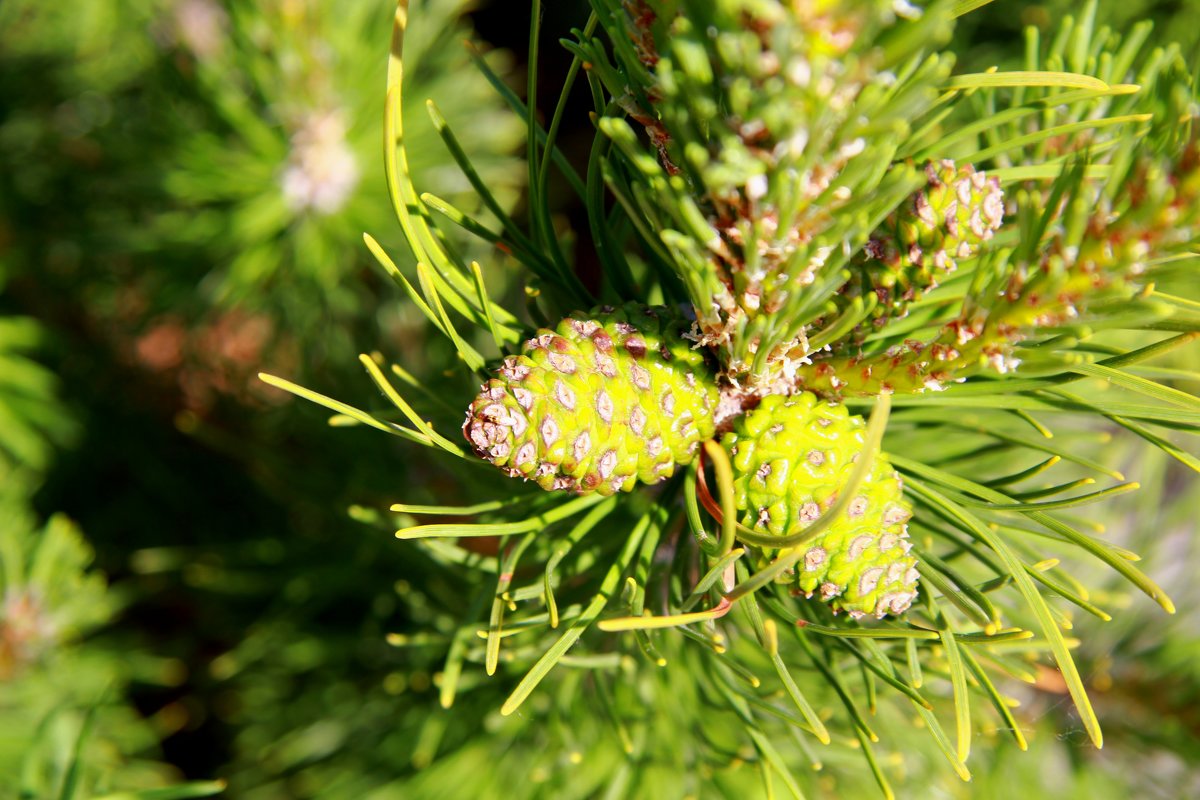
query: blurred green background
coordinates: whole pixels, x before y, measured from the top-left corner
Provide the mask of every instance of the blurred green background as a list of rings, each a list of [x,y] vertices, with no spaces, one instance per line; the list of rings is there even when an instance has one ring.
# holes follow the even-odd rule
[[[446,501],[459,485],[443,464],[364,432],[331,428],[320,411],[267,388],[253,377],[262,369],[350,399],[370,396],[356,354],[382,349],[454,406],[476,388],[445,368],[453,353],[371,262],[360,235],[368,230],[393,253],[404,252],[383,184],[380,151],[384,77],[392,9],[384,0],[90,0],[79,5],[7,0],[0,4],[0,725],[0,797],[93,797],[211,779],[226,780],[230,797],[600,797],[617,750],[590,719],[568,719],[568,733],[545,737],[530,720],[498,718],[507,684],[468,693],[450,713],[436,705],[441,650],[391,647],[386,634],[444,631],[468,603],[451,572],[397,542],[374,513],[393,502]],[[998,739],[969,786],[916,757],[904,786],[916,796],[1200,797],[1200,629],[1194,511],[1175,466],[1164,461],[1138,467],[1156,477],[1139,496],[1106,508],[1112,539],[1148,555],[1147,568],[1175,597],[1181,613],[1166,622],[1140,602],[1104,626],[1083,621],[1076,632],[1110,745],[1091,752],[1052,680],[1024,693],[1033,751],[1020,754]],[[433,97],[502,206],[521,215],[524,126],[471,63],[462,41],[469,37],[511,87],[521,87],[529,12],[524,3],[413,0],[406,138],[417,183],[469,210],[478,204],[429,123],[422,101]],[[963,66],[978,68],[1019,59],[1023,25],[1048,27],[1074,4],[998,2],[965,20],[957,35]],[[1200,3],[1132,1],[1100,4],[1114,26],[1153,17],[1157,36],[1194,46],[1200,38]],[[546,758],[572,764],[579,750],[553,751],[547,740],[593,742],[576,782],[540,785],[531,764]],[[464,241],[472,256],[491,264],[489,289],[521,308],[516,267],[501,253]],[[590,134],[584,113],[570,114],[560,139],[568,156],[585,162]],[[587,17],[583,2],[547,4],[544,28],[561,35]],[[758,774],[734,769],[713,782],[721,796],[757,797]],[[570,60],[547,38],[542,69],[559,76]],[[574,257],[582,275],[596,268],[582,224]],[[569,222],[581,213],[564,194],[556,211]]]

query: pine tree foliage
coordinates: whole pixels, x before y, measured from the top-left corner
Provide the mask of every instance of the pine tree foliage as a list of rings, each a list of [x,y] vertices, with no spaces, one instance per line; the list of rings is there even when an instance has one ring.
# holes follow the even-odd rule
[[[403,331],[419,326],[419,313],[367,313],[379,277],[369,253],[343,244],[365,230],[386,230],[391,215],[386,189],[368,170],[382,136],[382,83],[387,66],[365,42],[388,37],[391,16],[387,4],[358,0],[332,5],[314,0],[249,3],[218,0],[98,0],[78,14],[31,0],[15,0],[0,10],[4,111],[0,116],[0,213],[5,217],[0,253],[18,280],[46,289],[54,313],[80,315],[122,356],[180,385],[191,411],[202,414],[221,396],[260,405],[268,399],[255,382],[245,363],[264,359],[290,370],[303,350],[309,371],[346,361],[353,370],[354,341],[382,327]],[[438,128],[456,129],[500,209],[516,203],[521,173],[515,154],[522,128],[482,75],[470,68],[463,0],[427,0],[418,6],[426,25],[411,47],[412,171],[472,214],[488,214],[464,177],[447,169]],[[503,74],[512,58],[500,50],[473,54]],[[455,237],[466,252],[484,252],[489,245]],[[428,116],[424,100],[435,95],[440,123]],[[400,230],[380,233],[382,241],[400,245]]]
[[[718,364],[719,423],[751,425],[757,405],[813,396],[868,418],[854,444],[839,442],[853,468],[796,538],[773,538],[738,521],[739,463],[714,442],[660,485],[627,495],[567,494],[468,470],[488,467],[445,433],[459,424],[454,407],[378,354],[360,359],[389,408],[368,412],[270,375],[263,379],[335,411],[335,424],[365,425],[426,446],[496,494],[457,505],[396,503],[397,536],[459,581],[458,603],[438,610],[431,634],[394,637],[399,647],[440,647],[439,700],[447,708],[487,702],[486,687],[502,682],[512,750],[487,756],[484,742],[442,742],[446,721],[427,720],[419,736],[445,757],[415,782],[431,796],[473,762],[495,771],[477,781],[505,780],[509,762],[537,763],[528,796],[684,796],[751,764],[765,790],[805,796],[821,763],[844,794],[869,777],[887,797],[906,765],[936,754],[965,781],[980,737],[1028,745],[1007,687],[1055,668],[1085,732],[1098,748],[1103,740],[1070,632],[1080,614],[1107,621],[1118,614],[1093,565],[1173,614],[1174,602],[1137,564],[1140,556],[1105,540],[1079,509],[1138,488],[1118,472],[1103,447],[1116,427],[1195,472],[1200,466],[1186,438],[1200,430],[1200,400],[1163,380],[1195,373],[1147,364],[1192,343],[1200,327],[1195,299],[1156,288],[1195,273],[1197,196],[1196,80],[1177,48],[1146,49],[1144,26],[1124,36],[1096,26],[1094,2],[1044,44],[1032,35],[1021,68],[961,73],[944,50],[956,16],[986,3],[776,3],[769,0],[594,0],[590,20],[562,43],[576,56],[562,96],[583,78],[592,97],[595,138],[586,174],[574,173],[554,147],[564,102],[543,129],[535,112],[511,100],[528,119],[529,214],[525,224],[504,215],[495,229],[416,187],[406,166],[404,41],[408,7],[399,3],[389,76],[384,162],[396,212],[418,266],[403,272],[370,235],[366,244],[431,324],[450,339],[477,385],[495,354],[512,359],[529,329],[487,293],[488,271],[442,245],[445,230],[464,227],[520,261],[529,271],[528,312],[539,324],[606,301],[676,303],[695,317],[690,340]],[[859,620],[791,587],[806,542],[851,518],[876,459],[899,472],[919,577],[912,607],[897,617]],[[583,197],[604,275],[596,296],[579,281],[560,249],[545,190],[554,173]],[[540,5],[533,2],[529,97],[536,96]],[[592,754],[588,771],[569,768],[580,752]]]
[[[62,445],[78,433],[57,395],[58,383],[52,372],[32,357],[31,352],[45,340],[45,331],[32,318],[0,315],[0,480],[17,482],[23,473],[42,471],[47,465],[55,445]]]
[[[78,426],[60,396],[60,386],[53,373],[36,358],[48,337],[35,319],[0,314],[0,765],[0,797],[123,797],[129,799],[208,797],[224,788],[219,782],[179,783],[177,774],[154,758],[160,733],[134,710],[124,694],[133,678],[165,686],[177,681],[180,665],[131,648],[83,643],[115,620],[122,599],[93,564],[94,552],[75,524],[59,513],[39,524],[31,501],[56,452],[78,434]]]
[[[385,665],[392,654],[381,638],[395,563],[385,539],[367,542],[356,559],[375,564],[380,581],[342,580],[327,551],[359,527],[336,506],[312,504],[337,482],[362,491],[369,465],[347,472],[329,450],[323,470],[278,455],[280,436],[297,420],[320,433],[320,419],[296,420],[293,403],[261,409],[282,396],[252,381],[244,365],[265,358],[285,370],[302,343],[305,367],[357,372],[348,343],[380,329],[415,355],[404,362],[419,371],[421,357],[440,364],[449,348],[426,337],[419,310],[394,305],[379,312],[368,299],[379,280],[368,251],[343,244],[366,228],[399,246],[383,181],[368,168],[380,148],[385,61],[369,43],[388,37],[392,10],[375,2],[226,2],[222,0],[101,0],[70,8],[16,0],[0,10],[0,269],[14,276],[0,309],[19,308],[22,316],[0,318],[0,489],[35,467],[42,513],[67,505],[84,526],[103,566],[121,578],[109,593],[123,608],[82,640],[56,640],[50,652],[66,652],[94,676],[74,694],[75,668],[26,670],[46,690],[39,702],[61,702],[51,744],[29,752],[26,737],[9,754],[52,765],[57,779],[69,768],[79,722],[101,697],[75,796],[167,783],[172,771],[156,762],[156,737],[169,738],[166,752],[199,777],[236,776],[245,788],[291,773],[323,739],[286,736],[304,720],[337,715],[325,701],[333,690],[361,725],[396,719],[406,701],[364,679],[347,700],[347,676]],[[409,44],[415,87],[438,97],[437,111],[460,136],[499,209],[511,209],[522,181],[513,150],[523,128],[484,76],[468,67],[473,55],[503,75],[512,59],[505,52],[465,50],[467,4],[454,0],[418,3],[423,25]],[[422,94],[410,92],[412,171],[472,213],[482,205],[444,150]],[[312,99],[337,107],[359,179],[349,182],[320,158],[339,137],[294,137]],[[284,180],[292,166],[315,167],[316,176],[352,188],[341,208],[287,205]],[[197,476],[190,454],[222,452],[247,469]],[[285,580],[319,585],[302,610],[275,601]],[[361,605],[373,613],[363,629],[329,625],[319,609],[323,601],[349,619]],[[267,525],[225,525],[238,495],[256,499],[252,514]],[[182,621],[179,603],[207,617],[165,630],[156,624],[165,605]],[[193,404],[192,386],[215,386],[221,407]],[[32,719],[14,706],[13,726],[0,720],[0,741]],[[280,555],[279,528],[299,520],[288,532],[306,531]],[[353,441],[332,430],[325,435],[349,458]],[[215,640],[232,651],[209,674]],[[123,781],[92,784],[97,753],[105,780],[117,772]],[[130,710],[125,690],[135,695],[147,720]],[[466,253],[491,249],[457,236]],[[116,675],[110,694],[89,691]],[[33,500],[33,485],[19,504],[24,514]],[[154,636],[131,642],[148,622]],[[277,749],[264,758],[262,741]]]
[[[349,280],[365,267],[364,254],[343,247],[346,240],[384,226],[390,214],[384,186],[368,172],[381,135],[383,62],[361,43],[388,35],[388,9],[360,0],[333,5],[311,2],[225,5],[211,0],[193,0],[162,9],[164,31],[181,64],[196,130],[182,142],[163,180],[174,205],[157,221],[155,235],[182,247],[206,246],[215,239],[222,243],[220,260],[201,281],[201,292],[213,306],[263,308],[296,334],[332,318],[345,325],[363,305],[362,280]],[[406,112],[422,117],[410,128],[413,173],[440,184],[440,192],[474,214],[481,208],[465,178],[443,175],[437,127],[425,114],[425,99],[438,97],[439,115],[455,124],[469,117],[474,123],[461,132],[461,146],[478,155],[475,167],[505,209],[515,200],[519,166],[508,154],[519,142],[520,128],[480,74],[470,69],[468,55],[459,42],[469,33],[461,18],[465,4],[459,0],[428,0],[417,7],[424,20],[418,38],[411,42],[412,91]],[[504,53],[487,56],[496,69],[504,69]]]
[[[180,782],[176,772],[154,758],[160,732],[134,709],[124,696],[132,679],[167,685],[178,679],[179,665],[137,650],[83,643],[104,626],[111,624],[119,609],[119,596],[109,588],[105,576],[92,567],[93,551],[76,526],[59,514],[36,526],[21,487],[8,485],[0,496],[0,670],[0,797],[123,798],[137,800],[207,797],[222,791],[222,782]]]

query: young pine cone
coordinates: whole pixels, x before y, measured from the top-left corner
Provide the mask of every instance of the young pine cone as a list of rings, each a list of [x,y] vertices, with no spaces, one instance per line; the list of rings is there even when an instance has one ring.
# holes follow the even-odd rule
[[[714,376],[702,353],[681,336],[690,324],[665,307],[649,307],[631,303],[619,308],[603,307],[587,314],[578,312],[561,321],[555,330],[542,329],[524,345],[522,355],[507,357],[469,408],[463,432],[477,454],[512,476],[533,479],[543,488],[605,494],[632,490],[637,481],[655,483],[672,475],[676,466],[691,462],[701,442],[713,436],[718,394]]]
[[[878,296],[880,303],[875,316],[880,323],[890,316],[902,316],[908,304],[933,288],[957,267],[957,262],[977,255],[982,244],[990,240],[1003,223],[1005,210],[1004,197],[998,181],[968,165],[957,167],[952,160],[926,165],[928,184],[888,217],[865,247],[863,267],[867,288]]]
[[[722,441],[733,463],[736,503],[746,527],[761,533],[782,537],[802,532],[836,502],[862,447],[865,424],[861,417],[849,415],[844,406],[828,404],[809,392],[791,397],[767,396],[757,408],[739,419]],[[871,470],[843,515],[815,539],[800,545],[806,553],[795,566],[798,588],[809,596],[816,593],[837,611],[844,610],[855,618],[870,614],[877,617],[905,612],[916,597],[918,575],[905,524],[913,512],[902,494],[900,479],[881,453],[874,458]]]

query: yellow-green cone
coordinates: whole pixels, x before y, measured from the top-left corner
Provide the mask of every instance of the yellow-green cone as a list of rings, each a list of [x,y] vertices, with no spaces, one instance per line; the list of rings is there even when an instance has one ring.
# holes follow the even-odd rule
[[[908,304],[936,286],[947,275],[955,270],[958,261],[974,257],[1002,225],[1005,211],[1004,198],[999,182],[969,164],[959,167],[950,159],[926,165],[927,185],[888,218],[867,244],[864,252],[867,283],[880,300],[876,315],[878,319],[903,314]]]
[[[620,308],[607,307],[566,317],[554,330],[543,329],[525,343],[523,355],[507,357],[471,405],[463,429],[475,452],[512,476],[535,480],[542,488],[608,494],[621,490],[631,491],[637,482],[654,483],[672,475],[677,464],[689,464],[701,442],[713,436],[718,393],[713,374],[702,353],[681,337],[690,324],[666,308],[628,304]]]
[[[742,523],[752,530],[781,537],[801,532],[833,505],[847,481],[863,442],[865,422],[841,406],[829,404],[808,393],[791,397],[767,396],[757,408],[739,419],[722,441],[733,462],[735,496]],[[916,560],[910,552],[906,523],[913,511],[903,496],[900,479],[882,454],[876,456],[869,474],[843,515],[815,539],[799,546],[805,551],[791,578],[807,596],[816,594],[838,611],[846,611],[852,616],[899,614],[906,610],[918,594]]]

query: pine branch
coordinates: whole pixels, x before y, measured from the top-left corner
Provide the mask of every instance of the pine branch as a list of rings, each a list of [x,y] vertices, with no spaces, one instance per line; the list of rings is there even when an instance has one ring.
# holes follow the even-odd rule
[[[528,270],[530,292],[555,320],[508,354],[470,407],[465,435],[478,456],[550,493],[511,481],[455,507],[396,505],[398,534],[464,581],[475,599],[443,639],[447,705],[496,685],[509,719],[518,711],[551,726],[582,681],[593,690],[558,740],[612,752],[615,774],[590,778],[619,794],[652,762],[725,768],[737,752],[798,793],[797,766],[857,750],[883,794],[893,791],[876,745],[937,751],[964,781],[982,718],[1027,745],[1002,687],[1051,660],[1095,745],[1104,739],[1070,635],[1076,609],[1103,621],[1118,615],[1091,594],[1080,564],[1094,562],[1173,613],[1174,603],[1124,549],[1099,537],[1078,513],[1133,489],[1105,455],[1112,422],[1195,469],[1181,434],[1200,432],[1200,400],[1163,380],[1174,368],[1143,364],[1193,342],[1200,328],[1194,300],[1154,288],[1193,267],[1200,198],[1195,89],[1176,50],[1140,55],[1143,29],[1124,39],[1094,27],[1094,3],[1042,52],[1034,42],[1023,69],[952,75],[953,56],[940,51],[954,18],[986,4],[960,1],[918,9],[868,1],[838,5],[595,0],[592,22],[564,43],[584,72],[596,107],[595,139],[582,191],[605,269],[603,294],[633,305],[577,309],[589,300],[550,237],[546,192],[563,103],[544,134],[529,113],[530,229],[502,215],[500,234],[416,186],[406,169],[401,121],[403,21],[398,28],[389,93],[386,161],[396,213],[421,264],[419,287],[399,282],[473,372],[485,361],[456,318],[503,349],[519,341],[520,324],[487,296],[480,277],[439,243],[446,221],[508,247]],[[265,379],[365,424],[459,457],[430,401],[390,391],[378,362],[363,359],[371,377],[412,428],[270,377]],[[644,310],[650,295],[689,307],[696,324],[682,335],[671,308]],[[656,745],[650,726],[657,714],[687,733]],[[931,736],[916,741],[893,715],[914,710]],[[480,557],[471,541],[499,535],[499,554]],[[423,522],[453,512],[475,521]],[[445,139],[468,176],[470,163]]]

